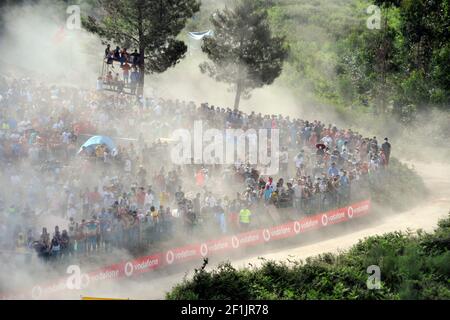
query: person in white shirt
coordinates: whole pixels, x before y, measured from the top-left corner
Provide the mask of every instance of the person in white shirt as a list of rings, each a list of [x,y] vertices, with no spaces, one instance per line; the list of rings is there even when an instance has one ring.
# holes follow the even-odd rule
[[[62,134],[62,140],[64,144],[69,144],[70,142],[70,134],[71,136],[70,132],[64,131]]]
[[[67,218],[70,219],[72,218],[73,219],[76,217],[77,211],[74,205],[73,205],[69,206],[69,207],[67,211]]]
[[[301,169],[301,168],[303,165],[305,160],[304,155],[304,150],[302,150],[294,157],[295,165],[297,170]]]
[[[326,146],[330,148],[331,145],[333,140],[329,135],[326,135],[326,136],[321,139],[321,140]]]
[[[104,187],[103,196],[103,206],[104,208],[108,208],[112,206],[114,203],[114,197],[112,192],[110,192],[105,188]]]
[[[214,196],[210,193],[206,196],[205,200],[205,204],[210,207],[214,207],[216,204],[216,200]]]
[[[287,175],[288,171],[289,156],[287,151],[286,148],[283,148],[282,151],[279,152],[279,157],[281,173],[282,176]]]
[[[298,210],[302,209],[301,208],[301,201],[302,189],[301,180],[298,180],[298,183],[293,186],[294,194],[294,207]]]
[[[96,82],[96,90],[98,91],[102,91],[103,89],[103,81],[101,77],[99,77]]]
[[[145,210],[149,210],[154,204],[155,196],[152,190],[150,189],[146,192],[145,196],[144,205]]]
[[[132,173],[131,172],[131,161],[128,157],[125,161],[124,167],[124,171],[128,174]]]

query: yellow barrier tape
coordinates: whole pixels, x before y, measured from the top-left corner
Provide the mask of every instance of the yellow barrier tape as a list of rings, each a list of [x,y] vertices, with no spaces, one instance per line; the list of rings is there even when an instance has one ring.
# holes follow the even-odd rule
[[[81,297],[82,300],[130,300],[129,298],[125,299],[121,298],[110,298],[94,297]]]

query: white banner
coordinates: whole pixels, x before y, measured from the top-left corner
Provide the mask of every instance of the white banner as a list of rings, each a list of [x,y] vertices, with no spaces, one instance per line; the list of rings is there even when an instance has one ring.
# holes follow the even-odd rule
[[[193,39],[196,40],[200,40],[204,38],[206,36],[213,36],[213,31],[211,30],[207,31],[199,32],[188,32],[189,36]]]

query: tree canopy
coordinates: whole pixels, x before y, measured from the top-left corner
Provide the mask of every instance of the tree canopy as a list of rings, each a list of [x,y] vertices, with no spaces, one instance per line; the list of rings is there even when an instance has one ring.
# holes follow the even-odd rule
[[[367,112],[390,115],[394,113],[403,123],[410,123],[420,111],[426,112],[433,108],[448,110],[450,103],[450,71],[448,61],[450,61],[450,5],[448,0],[427,1],[423,0],[337,0],[332,2],[325,0],[317,0],[313,3],[308,0],[277,0],[269,12],[271,25],[277,34],[285,34],[291,49],[282,79],[283,83],[302,94],[302,98],[334,106],[340,109],[352,108]],[[381,17],[380,29],[368,29],[366,23],[370,15],[366,10],[373,4],[379,6]]]
[[[287,56],[287,48],[284,37],[273,36],[269,24],[266,2],[251,0],[239,0],[232,9],[227,7],[222,11],[218,11],[210,18],[213,26],[214,36],[203,39],[202,49],[211,61],[202,63],[199,68],[217,81],[232,84],[236,93],[234,107],[238,109],[241,96],[248,97],[251,90],[272,83],[282,72],[283,63]]]

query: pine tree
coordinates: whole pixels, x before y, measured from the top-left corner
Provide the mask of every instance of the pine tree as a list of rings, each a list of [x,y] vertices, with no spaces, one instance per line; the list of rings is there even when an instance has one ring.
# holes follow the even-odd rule
[[[271,84],[282,72],[283,63],[287,56],[287,48],[284,37],[278,37],[272,36],[268,20],[267,6],[263,1],[253,0],[239,0],[233,9],[226,8],[222,11],[218,11],[212,16],[211,21],[213,26],[214,36],[203,39],[202,49],[211,61],[202,63],[199,68],[217,81],[229,83],[234,86],[235,94],[234,108],[238,108],[241,97],[249,97],[252,89]]]

